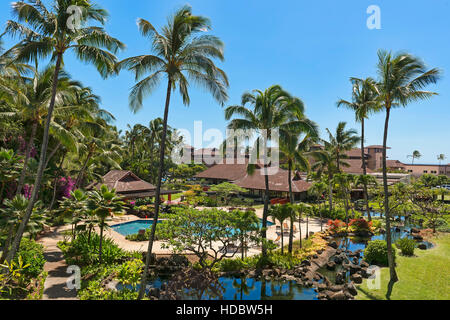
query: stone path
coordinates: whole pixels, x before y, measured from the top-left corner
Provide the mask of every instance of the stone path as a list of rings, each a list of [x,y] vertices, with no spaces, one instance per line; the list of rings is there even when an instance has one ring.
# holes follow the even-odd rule
[[[64,238],[61,234],[62,228],[55,228],[47,235],[38,241],[44,246],[44,255],[47,262],[44,264],[44,269],[48,274],[44,286],[43,300],[77,300],[77,295],[76,290],[71,290],[67,289],[66,282],[71,275],[71,274],[66,273],[68,267],[61,251],[56,244]]]

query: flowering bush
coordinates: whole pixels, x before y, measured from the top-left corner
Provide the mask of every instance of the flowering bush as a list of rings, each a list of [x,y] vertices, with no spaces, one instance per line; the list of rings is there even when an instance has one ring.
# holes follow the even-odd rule
[[[345,222],[338,219],[334,220],[329,220],[327,224],[328,225],[330,230],[334,232],[338,232],[338,229],[345,227],[346,227],[346,223]]]
[[[363,219],[351,219],[348,226],[353,227],[352,229],[356,231],[370,231],[372,227],[372,223],[371,221],[369,222],[362,218]]]
[[[61,197],[65,198],[69,198],[71,197],[71,193],[75,188],[75,181],[70,177],[61,177],[58,181],[58,192],[60,196]]]

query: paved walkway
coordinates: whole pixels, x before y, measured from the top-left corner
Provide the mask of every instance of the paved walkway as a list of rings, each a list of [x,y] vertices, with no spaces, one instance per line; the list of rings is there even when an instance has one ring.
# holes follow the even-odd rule
[[[66,273],[68,267],[65,261],[61,250],[57,247],[57,243],[64,239],[60,232],[64,229],[62,228],[56,228],[51,230],[53,231],[39,240],[39,241],[44,247],[44,255],[47,262],[44,264],[44,269],[48,274],[44,286],[43,300],[77,300],[77,295],[76,290],[71,290],[67,289],[66,281],[68,280],[71,274]]]

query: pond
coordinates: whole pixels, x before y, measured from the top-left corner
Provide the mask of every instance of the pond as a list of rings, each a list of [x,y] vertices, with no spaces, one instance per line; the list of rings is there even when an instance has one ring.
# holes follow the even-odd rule
[[[259,280],[252,278],[244,278],[222,277],[218,279],[222,287],[222,297],[213,296],[207,293],[206,293],[199,299],[196,293],[185,290],[181,295],[182,300],[317,300],[317,292],[314,291],[314,288],[306,288],[297,284],[295,281],[267,281],[263,279]],[[158,279],[149,283],[149,288],[160,288],[163,283],[168,282],[165,280]],[[124,287],[120,283],[116,287],[119,291]]]

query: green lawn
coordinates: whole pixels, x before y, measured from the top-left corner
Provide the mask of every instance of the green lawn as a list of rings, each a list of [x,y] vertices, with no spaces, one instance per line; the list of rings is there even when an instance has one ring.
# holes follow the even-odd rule
[[[183,192],[176,194],[172,194],[172,201],[174,201],[180,199],[183,194],[185,193]],[[167,201],[168,199],[168,195],[163,195],[164,200]]]
[[[397,270],[399,281],[394,285],[390,299],[395,300],[450,300],[450,234],[442,234],[432,241],[437,245],[432,249],[423,251],[418,249],[415,250],[416,257],[405,257],[397,254]],[[381,290],[368,290],[367,284],[367,280],[357,287],[358,291],[357,299],[364,300],[382,300],[386,299],[387,286],[389,281],[389,272],[388,268],[382,268],[381,273]]]

